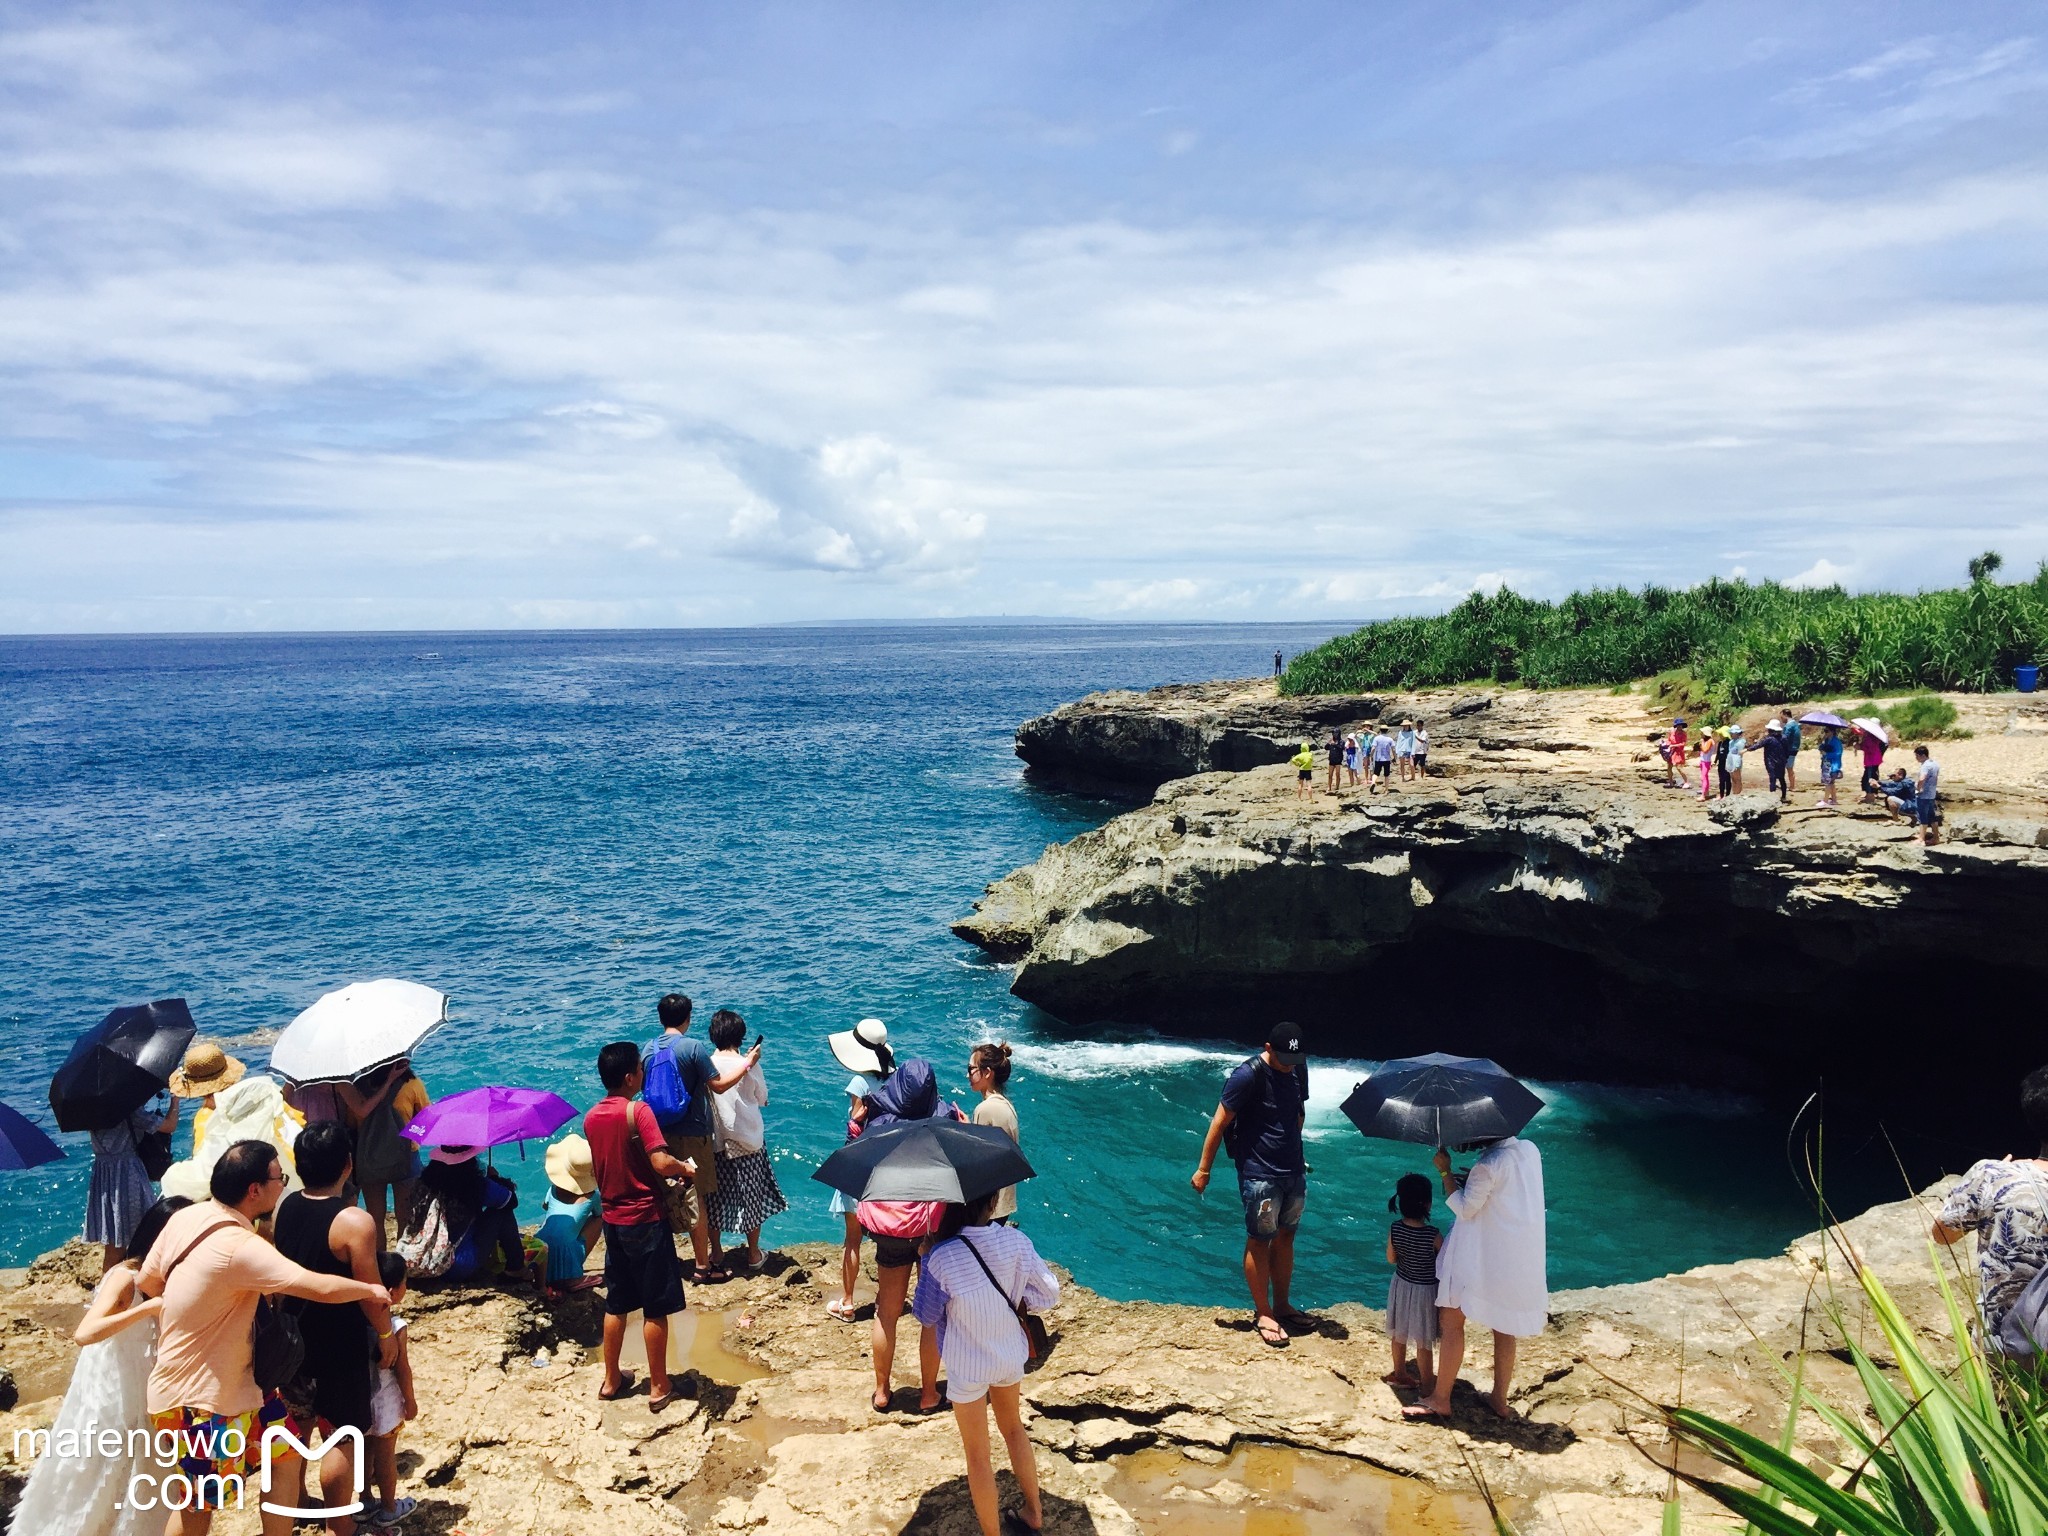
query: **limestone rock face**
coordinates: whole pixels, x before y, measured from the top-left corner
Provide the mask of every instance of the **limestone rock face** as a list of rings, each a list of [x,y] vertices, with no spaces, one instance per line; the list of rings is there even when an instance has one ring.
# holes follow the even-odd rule
[[[1330,727],[1346,730],[1379,717],[1383,701],[1369,694],[1280,699],[1269,680],[1162,686],[1143,693],[1115,691],[1094,694],[1027,722],[1017,731],[1016,752],[1036,774],[1049,782],[1089,791],[1123,795],[1146,791],[1168,780],[1214,770],[1236,771],[1287,761],[1305,736],[1319,745]]]
[[[1498,1056],[1533,1074],[1757,1087],[1757,1072],[1808,1072],[1840,1050],[1859,998],[1878,1027],[1919,1005],[1969,1017],[1994,1058],[1981,1080],[2012,1081],[2038,1063],[2039,1047],[2009,1000],[2034,990],[2048,965],[2048,856],[2032,838],[1917,846],[1888,824],[1778,807],[1775,798],[1746,796],[1702,807],[1694,796],[1619,775],[1499,775],[1413,782],[1390,794],[1295,797],[1287,768],[1189,777],[992,885],[954,932],[1017,966],[1012,991],[1073,1026],[1109,1022],[1246,1032],[1277,1017],[1320,1021],[1317,1054],[1383,1057],[1442,1047]],[[1768,1005],[1696,1006],[1733,980],[1767,984]],[[1424,999],[1422,1008],[1360,1006],[1366,994]]]

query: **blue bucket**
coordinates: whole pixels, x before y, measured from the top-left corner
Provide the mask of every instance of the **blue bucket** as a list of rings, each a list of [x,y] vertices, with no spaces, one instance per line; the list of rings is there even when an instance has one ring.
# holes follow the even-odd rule
[[[2014,668],[2016,688],[2023,693],[2032,693],[2036,691],[2039,674],[2039,666],[2025,665]]]

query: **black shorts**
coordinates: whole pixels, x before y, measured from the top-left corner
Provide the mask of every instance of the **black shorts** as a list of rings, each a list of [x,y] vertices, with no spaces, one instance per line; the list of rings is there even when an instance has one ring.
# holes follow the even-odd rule
[[[658,1220],[622,1227],[606,1220],[603,1225],[606,1250],[604,1270],[606,1315],[622,1316],[638,1311],[649,1317],[661,1317],[683,1311],[685,1304],[679,1265],[666,1221]]]
[[[334,1318],[323,1305],[299,1315],[305,1350],[298,1377],[285,1391],[286,1398],[316,1419],[325,1431],[353,1426],[367,1434],[371,1423],[373,1337],[367,1320],[354,1304],[347,1305],[353,1317]]]
[[[1392,765],[1391,760],[1382,760],[1376,759],[1372,766],[1373,773],[1377,776],[1390,776]]]
[[[867,1232],[876,1245],[876,1262],[878,1268],[904,1268],[914,1265],[919,1259],[920,1240],[885,1236]]]
[[[1312,770],[1308,769],[1302,769],[1298,771],[1298,780],[1305,782],[1312,780]]]

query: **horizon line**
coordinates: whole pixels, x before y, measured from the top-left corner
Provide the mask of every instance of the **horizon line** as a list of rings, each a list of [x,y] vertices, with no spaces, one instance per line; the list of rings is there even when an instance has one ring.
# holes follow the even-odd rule
[[[736,633],[813,629],[993,628],[1012,627],[1055,628],[1156,627],[1193,628],[1358,628],[1372,621],[1360,618],[1330,619],[1231,619],[1103,618],[1033,615],[976,615],[972,616],[887,619],[852,618],[774,621],[751,624],[631,626],[527,626],[488,628],[409,628],[337,629],[315,628],[206,630],[53,630],[0,632],[0,643],[52,639],[184,640],[189,639],[327,638],[534,635],[634,635]]]

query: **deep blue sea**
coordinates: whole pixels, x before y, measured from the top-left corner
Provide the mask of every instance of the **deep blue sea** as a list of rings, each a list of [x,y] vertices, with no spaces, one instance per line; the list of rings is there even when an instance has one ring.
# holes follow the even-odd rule
[[[1080,1044],[1007,994],[1008,975],[947,931],[987,883],[1114,809],[1025,785],[1010,740],[1019,721],[1093,689],[1254,674],[1330,632],[1309,626],[1013,626],[630,632],[0,640],[0,1096],[47,1125],[46,1082],[74,1036],[117,1003],[183,995],[203,1029],[262,1066],[269,1037],[326,989],[381,975],[418,979],[451,994],[451,1022],[419,1052],[418,1069],[436,1094],[494,1081],[547,1086],[587,1106],[601,1044],[655,1033],[654,999],[672,989],[739,1011],[767,1038],[770,1140],[792,1212],[768,1230],[770,1241],[837,1236],[810,1169],[841,1140],[846,1075],[825,1050],[825,1034],[876,1014],[908,1053],[928,1055],[963,1104],[968,1046],[989,1035],[1016,1042],[1015,1097],[1038,1178],[1023,1189],[1021,1217],[1046,1253],[1106,1295],[1236,1304],[1241,1222],[1228,1167],[1200,1199],[1186,1183],[1224,1071],[1244,1053],[1210,1042],[1102,1032]],[[1780,1120],[1738,1100],[1539,1084],[1550,1105],[1532,1129],[1546,1156],[1555,1287],[1622,1281],[1770,1250],[1813,1223],[1785,1167]],[[1367,1064],[1319,1061],[1313,1070],[1311,1203],[1299,1246],[1297,1296],[1311,1304],[1384,1298],[1386,1198],[1420,1153],[1360,1138],[1336,1110]],[[0,1264],[19,1264],[78,1231],[89,1168],[88,1139],[75,1136],[66,1163],[1,1177]],[[538,1207],[539,1147],[500,1160]],[[1456,998],[1427,1000],[1457,1050]]]

